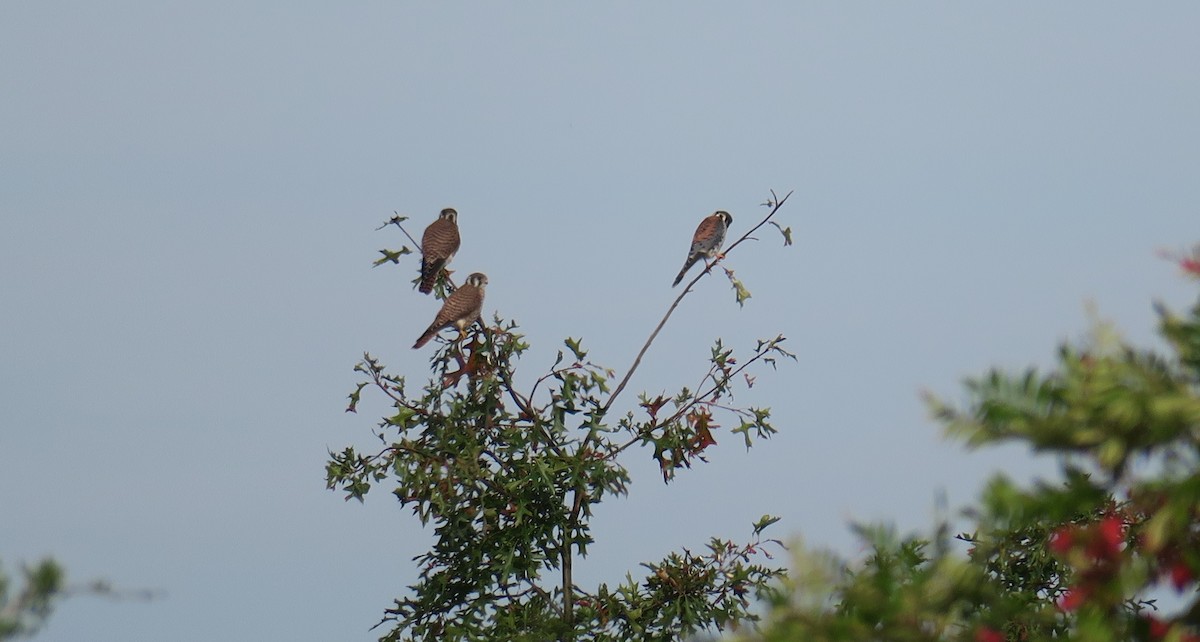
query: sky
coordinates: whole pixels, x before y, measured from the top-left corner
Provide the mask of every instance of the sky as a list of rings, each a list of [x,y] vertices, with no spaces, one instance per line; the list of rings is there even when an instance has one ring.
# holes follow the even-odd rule
[[[694,383],[717,336],[744,355],[758,338],[784,334],[798,360],[764,372],[739,402],[773,407],[778,436],[747,452],[736,435],[716,433],[709,460],[664,486],[647,451],[629,450],[630,497],[602,503],[593,521],[597,542],[575,572],[583,585],[614,581],[682,547],[701,548],[710,536],[744,539],[764,512],[780,516],[774,535],[852,556],[862,551],[847,526],[856,521],[893,523],[903,532],[929,530],[937,517],[969,505],[989,476],[1002,471],[1026,483],[1055,469],[1017,446],[973,452],[944,439],[919,398],[924,389],[961,402],[963,379],[990,367],[1049,366],[1057,343],[1085,336],[1091,306],[1135,343],[1156,345],[1152,300],[1183,308],[1196,293],[1156,251],[1196,243],[1200,188],[1200,5],[1185,2],[1125,3],[581,3],[75,2],[14,0],[0,4],[0,554],[5,570],[53,555],[76,583],[102,577],[121,589],[162,591],[152,602],[79,597],[62,602],[38,640],[376,640],[369,628],[417,576],[413,562],[431,536],[380,487],[361,505],[323,487],[327,451],[368,444],[383,401],[366,396],[358,415],[343,412],[363,351],[419,382],[429,354],[409,349],[437,308],[409,288],[417,265],[372,269],[378,250],[405,242],[393,228],[375,229],[396,213],[411,216],[414,235],[445,206],[457,208],[463,243],[453,267],[490,276],[485,311],[518,320],[532,344],[517,378],[528,383],[550,365],[564,337],[582,337],[592,359],[623,374],[676,293],[670,287],[699,219],[719,208],[733,213],[735,237],[762,218],[770,191],[794,193],[777,216],[795,235],[791,248],[767,232],[726,259],[754,295],[740,310],[727,281],[709,276],[686,298],[632,379],[625,402]]]

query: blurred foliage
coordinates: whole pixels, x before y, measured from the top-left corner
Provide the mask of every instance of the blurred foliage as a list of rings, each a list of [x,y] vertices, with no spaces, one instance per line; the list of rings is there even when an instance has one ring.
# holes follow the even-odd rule
[[[0,640],[31,636],[36,633],[51,613],[55,602],[61,595],[63,590],[64,574],[60,566],[52,560],[45,559],[30,567],[22,567],[22,581],[19,587],[14,587],[10,578],[0,571]]]
[[[783,335],[762,340],[740,356],[718,339],[710,351],[710,364],[693,387],[681,387],[675,394],[641,394],[632,408],[619,413],[613,405],[660,330],[691,289],[681,291],[622,379],[614,384],[614,372],[592,361],[581,339],[566,338],[553,364],[526,387],[516,385],[518,362],[530,346],[516,323],[498,316],[478,322],[462,340],[438,341],[429,362],[432,377],[416,387],[368,353],[354,369],[364,377],[349,396],[348,412],[357,412],[365,390],[381,395],[390,407],[373,433],[378,445],[365,451],[352,446],[331,454],[326,467],[327,486],[362,502],[374,487],[382,485],[435,535],[432,548],[416,557],[417,578],[383,615],[384,640],[677,640],[690,634],[716,631],[757,619],[754,601],[772,597],[772,583],[784,573],[767,562],[780,543],[762,534],[776,518],[763,516],[743,543],[713,538],[698,551],[685,549],[643,566],[640,578],[628,573],[622,583],[585,588],[575,583],[574,564],[594,541],[591,522],[596,504],[629,493],[630,477],[622,459],[640,454],[655,459],[666,483],[705,458],[725,424],[747,446],[774,433],[769,409],[734,404],[733,395],[754,385],[754,371],[794,356],[783,347]],[[726,250],[726,254],[771,220],[786,199],[772,196],[769,215]],[[376,265],[401,262],[410,250],[382,250]],[[750,293],[727,269],[740,306]],[[435,296],[443,298],[454,285],[441,278]],[[698,281],[724,259],[724,255],[705,268]],[[386,222],[403,230],[404,216]]]
[[[737,640],[836,640],[1008,642],[1042,640],[1200,642],[1200,423],[1200,301],[1184,316],[1156,305],[1166,352],[1129,346],[1111,327],[1098,323],[1081,345],[1062,345],[1053,370],[1010,373],[994,370],[966,382],[968,400],[961,408],[929,396],[928,405],[949,434],[975,448],[1012,441],[1058,457],[1061,479],[1024,488],[1000,473],[987,484],[977,506],[967,512],[975,529],[951,538],[945,525],[929,538],[900,538],[887,529],[858,527],[858,534],[870,550],[867,559],[852,563],[817,551],[795,550],[795,570],[772,599],[762,629],[741,635]],[[1175,257],[1186,275],[1200,278],[1200,246],[1189,255]],[[1172,595],[1180,602],[1167,613],[1152,596]]]

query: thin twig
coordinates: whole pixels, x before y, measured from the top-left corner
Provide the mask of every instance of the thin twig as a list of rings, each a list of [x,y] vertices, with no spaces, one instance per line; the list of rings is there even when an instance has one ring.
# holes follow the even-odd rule
[[[540,431],[547,446],[559,457],[564,457],[563,451],[553,439],[541,420],[540,416],[532,406],[531,400],[522,398],[513,385],[510,374],[504,367],[499,368],[504,386],[520,411],[524,413],[532,424]]]
[[[624,389],[634,373],[639,366],[643,357],[678,305],[690,290],[693,279],[676,298],[640,350],[629,370],[601,409],[600,416],[606,415],[609,409],[616,398]],[[700,275],[707,273],[707,270]]]
[[[384,379],[381,370],[372,370],[372,378],[375,385],[397,404],[406,408],[423,417],[428,417],[429,413],[424,408],[410,404],[406,398],[396,396],[388,385],[391,382]]]
[[[413,244],[419,252],[423,253],[421,246],[404,227],[400,222],[395,223],[409,239]]]
[[[587,373],[601,368],[590,362],[580,362],[578,361],[569,366],[552,370],[536,380],[528,396],[530,400],[534,399],[538,388],[541,384],[555,376],[578,370]]]
[[[503,382],[507,391],[520,411],[524,413],[531,421],[536,423],[538,416],[529,400],[525,399],[516,391],[511,379],[511,374],[504,368],[498,368]]]
[[[586,490],[582,483],[573,490],[573,504],[566,528],[563,533],[562,565],[563,614],[565,623],[571,639],[574,639],[573,555],[572,551],[573,543],[573,531],[577,523]]]

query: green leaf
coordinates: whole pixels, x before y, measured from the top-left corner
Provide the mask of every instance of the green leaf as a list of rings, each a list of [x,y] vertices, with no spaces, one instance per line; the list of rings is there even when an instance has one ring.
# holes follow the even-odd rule
[[[402,246],[399,251],[394,251],[386,249],[378,250],[383,256],[373,262],[373,268],[388,262],[398,265],[400,257],[412,253],[410,249],[406,246]]]
[[[572,351],[578,361],[582,361],[586,359],[587,353],[581,347],[582,338],[577,340],[569,337],[564,340],[565,345]]]
[[[727,270],[726,273],[732,287],[735,291],[735,298],[740,307],[744,307],[744,303],[752,296],[750,292],[739,279],[736,279],[732,271]]]
[[[784,247],[793,245],[792,235],[791,227],[784,228],[774,221],[770,221],[771,224],[779,230],[784,239]]]
[[[356,389],[348,395],[350,402],[345,411],[346,412],[356,413],[358,404],[360,400],[361,392],[368,383],[366,382],[357,383]]]
[[[413,410],[405,406],[397,405],[396,407],[397,413],[391,417],[386,418],[386,422],[390,425],[403,429],[407,428],[411,420],[417,413]]]
[[[781,518],[767,514],[765,514],[753,525],[753,531],[755,535],[759,534],[769,526],[781,520]]]

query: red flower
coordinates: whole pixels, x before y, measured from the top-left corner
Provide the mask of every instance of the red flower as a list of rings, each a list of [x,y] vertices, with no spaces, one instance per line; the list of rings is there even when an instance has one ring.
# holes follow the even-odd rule
[[[1175,563],[1169,570],[1170,578],[1172,584],[1177,591],[1181,592],[1190,584],[1194,581],[1195,577],[1191,570],[1186,564],[1180,563]]]
[[[1074,545],[1075,533],[1075,528],[1071,526],[1062,526],[1054,531],[1051,535],[1048,542],[1048,547],[1051,552],[1060,556],[1064,556],[1071,550]]]
[[[1123,536],[1124,522],[1119,516],[1111,515],[1104,518],[1100,523],[1100,531],[1104,538],[1115,546],[1123,542]]]
[[[1059,608],[1064,611],[1073,611],[1078,609],[1086,600],[1088,596],[1088,590],[1084,587],[1071,587],[1060,598],[1058,604]]]
[[[988,627],[982,627],[975,633],[975,642],[1005,642],[1005,636],[1000,632]]]
[[[1123,543],[1123,522],[1115,516],[1109,516],[1100,521],[1095,528],[1091,530],[1087,550],[1088,555],[1097,560],[1114,559],[1119,553]]]
[[[1192,258],[1184,258],[1179,261],[1181,268],[1186,272],[1196,276],[1200,276],[1200,260]]]

